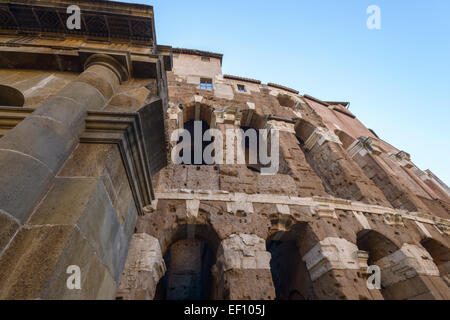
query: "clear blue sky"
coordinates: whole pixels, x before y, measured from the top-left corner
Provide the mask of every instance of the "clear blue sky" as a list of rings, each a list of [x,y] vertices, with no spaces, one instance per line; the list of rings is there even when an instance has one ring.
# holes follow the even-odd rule
[[[368,127],[374,129],[379,136],[396,147],[411,154],[412,161],[422,169],[430,169],[449,185],[450,181],[450,128],[450,0],[340,0],[318,0],[314,1],[288,0],[271,1],[243,0],[211,1],[189,0],[165,0],[143,1],[133,1],[154,6],[158,43],[181,47],[212,51],[224,54],[223,69],[225,73],[244,76],[285,85],[324,100],[351,101],[350,110]],[[381,30],[368,30],[366,8],[373,4],[381,8]]]

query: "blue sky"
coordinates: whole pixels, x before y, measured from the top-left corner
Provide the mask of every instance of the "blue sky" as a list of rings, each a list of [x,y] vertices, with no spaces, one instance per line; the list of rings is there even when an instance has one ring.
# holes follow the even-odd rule
[[[157,0],[153,1],[125,1],[151,4],[154,8],[158,44],[212,51],[224,54],[223,73],[244,76],[285,85],[324,100],[351,101],[350,110],[368,127],[373,129],[382,138],[398,148],[411,154],[412,161],[422,169],[430,169],[449,185],[450,181],[449,161],[450,157],[449,131],[450,121],[450,0],[409,1],[403,0],[318,0],[314,1],[288,0],[269,1],[239,0]],[[381,10],[381,30],[370,30],[365,26],[369,15],[365,13],[368,5],[378,5]]]

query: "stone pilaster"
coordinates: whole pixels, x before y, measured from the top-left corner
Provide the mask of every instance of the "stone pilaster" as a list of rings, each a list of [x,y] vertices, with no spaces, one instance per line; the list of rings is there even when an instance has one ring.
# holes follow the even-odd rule
[[[300,119],[296,125],[297,136],[303,140],[303,146],[307,159],[311,166],[323,182],[328,192],[335,197],[360,201],[386,206],[390,206],[385,196],[374,184],[370,179],[365,176],[361,169],[346,153],[338,137],[328,129],[320,127],[315,127],[308,123]]]
[[[303,255],[303,259],[313,282],[314,291],[317,298],[326,300],[337,299],[348,299],[352,300],[371,299],[383,299],[379,290],[368,290],[366,283],[367,261],[368,254],[359,250],[356,245],[342,238],[327,238],[317,243],[312,249]]]
[[[275,291],[270,270],[270,264],[271,254],[266,249],[264,240],[255,235],[241,234],[234,234],[222,241],[217,256],[217,262],[213,269],[213,276],[215,280],[213,298],[229,300],[270,300],[275,299]]]
[[[428,211],[427,207],[418,197],[396,178],[394,173],[388,171],[386,165],[381,165],[384,160],[380,156],[382,152],[377,139],[368,137],[361,137],[347,148],[347,153],[361,168],[367,177],[371,179],[376,186],[381,190],[389,202],[396,208],[412,211]],[[405,170],[411,168],[411,162],[408,154],[404,152],[400,152],[396,155],[390,156],[393,161],[400,166],[405,168]],[[399,171],[399,174],[404,174],[404,171]]]
[[[166,266],[161,251],[159,241],[155,238],[147,234],[134,234],[131,241],[128,256],[122,278],[119,289],[117,293],[117,299],[126,300],[153,300],[156,292],[156,288],[160,280],[166,272]]]
[[[381,270],[381,282],[383,289],[384,296],[388,299],[402,300],[407,299],[443,299],[447,300],[450,299],[447,286],[440,276],[438,268],[430,255],[425,249],[415,245],[409,244],[404,244],[399,250],[374,262],[374,264],[379,266]]]

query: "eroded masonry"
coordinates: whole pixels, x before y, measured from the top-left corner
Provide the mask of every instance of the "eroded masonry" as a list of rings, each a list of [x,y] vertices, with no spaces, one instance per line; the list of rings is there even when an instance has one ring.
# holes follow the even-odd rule
[[[450,220],[450,190],[438,177],[415,166],[407,152],[396,149],[362,124],[351,112],[347,102],[324,101],[280,85],[222,73],[222,54],[158,45],[156,41],[153,7],[104,1],[38,1],[10,0],[0,4],[0,299],[450,299]],[[192,130],[194,121],[201,121],[204,129],[258,129],[278,130],[280,137],[279,172],[275,175],[261,175],[261,165],[205,165],[173,164],[170,155],[175,143],[170,141],[173,131],[182,128]],[[66,7],[76,2],[81,9],[82,29],[68,31]],[[380,266],[381,289],[368,288],[368,265]],[[79,266],[81,280],[79,290],[67,285],[69,266]],[[246,156],[252,147],[243,143]]]

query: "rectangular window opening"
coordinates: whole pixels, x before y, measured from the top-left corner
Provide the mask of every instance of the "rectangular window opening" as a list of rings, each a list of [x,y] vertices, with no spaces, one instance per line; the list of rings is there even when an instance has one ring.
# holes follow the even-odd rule
[[[200,85],[200,89],[207,90],[213,90],[212,79],[201,78]]]
[[[239,92],[246,92],[245,85],[239,84],[237,86]]]

